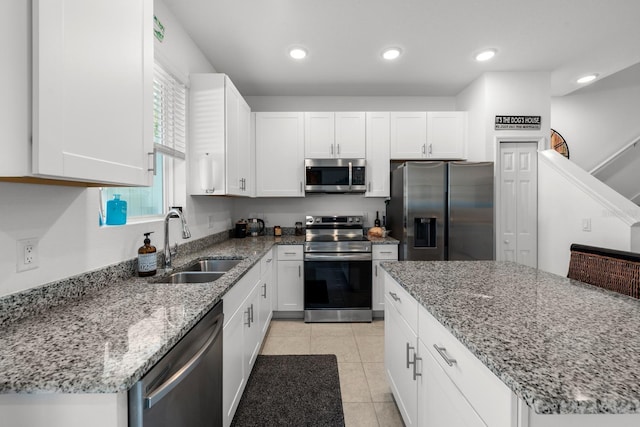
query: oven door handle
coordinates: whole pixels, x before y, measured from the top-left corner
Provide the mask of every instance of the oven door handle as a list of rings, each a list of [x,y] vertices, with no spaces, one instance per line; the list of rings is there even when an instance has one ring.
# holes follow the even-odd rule
[[[371,253],[304,253],[304,261],[371,261],[372,257]]]

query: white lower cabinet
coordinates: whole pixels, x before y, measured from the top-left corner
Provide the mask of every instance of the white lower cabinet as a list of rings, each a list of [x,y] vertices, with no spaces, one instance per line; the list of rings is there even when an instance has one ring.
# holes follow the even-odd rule
[[[272,315],[270,293],[271,287],[268,277],[272,270],[268,266],[266,271],[262,272],[264,266],[273,262],[271,251],[264,256],[262,261],[254,266],[242,279],[231,288],[223,298],[223,308],[225,316],[225,322],[223,330],[223,425],[226,427],[230,425],[258,354]]]
[[[386,260],[398,260],[398,245],[384,245],[373,245],[372,248],[372,310],[377,311],[384,311],[384,277],[383,272],[380,267],[380,262]]]
[[[417,386],[414,376],[413,365],[417,341],[417,335],[406,322],[400,313],[393,305],[389,296],[387,296],[387,309],[385,313],[385,342],[384,346],[385,352],[384,357],[385,371],[397,405],[406,426],[418,426],[418,409]]]
[[[441,325],[437,320],[385,272],[383,276],[385,288],[385,367],[392,390],[405,425],[432,427],[449,426],[482,427],[517,427],[516,412],[517,399],[510,389],[493,374]]]
[[[277,311],[302,311],[304,308],[303,303],[304,281],[303,258],[303,249],[302,245],[282,245],[277,248],[278,253],[277,278]]]
[[[262,274],[259,285],[259,314],[258,323],[261,331],[260,335],[263,340],[268,328],[272,317],[273,309],[274,281],[274,274],[273,265],[274,263],[273,250],[270,250],[263,258],[261,262],[261,270]]]
[[[418,391],[419,409],[418,418],[421,426],[473,427],[486,427],[486,425],[465,399],[462,394],[448,377],[428,350],[423,342],[419,340],[419,347],[421,375],[418,382]]]

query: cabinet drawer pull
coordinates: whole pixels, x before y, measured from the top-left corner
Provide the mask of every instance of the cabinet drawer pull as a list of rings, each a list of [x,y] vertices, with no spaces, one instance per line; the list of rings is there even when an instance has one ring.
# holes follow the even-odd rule
[[[250,309],[250,322],[252,323],[256,322],[254,320],[254,306],[255,305],[251,304]]]
[[[414,350],[414,347],[411,346],[410,343],[406,343],[406,368],[408,369],[412,363],[416,363],[415,362],[411,362],[410,359],[409,354],[410,356],[410,351]]]
[[[158,175],[157,174],[156,165],[156,155],[155,150],[152,152],[148,152],[147,155],[151,157],[151,159],[152,167],[147,169],[147,171],[152,171],[154,176]]]
[[[417,372],[417,361],[422,361],[422,358],[415,356],[414,355],[413,368],[413,380],[416,381],[417,379],[417,377],[421,377],[422,375],[421,373]]]
[[[270,258],[265,262],[267,263],[271,263],[272,262],[272,258]]]
[[[375,277],[378,277],[378,265],[375,265],[374,268],[375,273]]]
[[[284,252],[284,255],[296,255],[296,252]]]
[[[267,283],[265,283],[267,282],[263,283],[262,288],[263,288],[263,292],[262,296],[265,300],[267,297]]]
[[[249,328],[251,327],[251,320],[250,307],[247,307],[246,312],[246,321],[245,325]]]
[[[380,251],[381,254],[391,254],[394,252],[390,251]]]
[[[389,291],[389,293],[394,300],[397,301],[401,301],[401,300],[397,295],[396,293]]]
[[[436,344],[433,344],[433,346],[436,350],[449,366],[452,366],[457,363],[456,359],[451,358],[447,353],[445,347],[440,347]]]
[[[298,266],[299,277],[301,277],[301,266]]]

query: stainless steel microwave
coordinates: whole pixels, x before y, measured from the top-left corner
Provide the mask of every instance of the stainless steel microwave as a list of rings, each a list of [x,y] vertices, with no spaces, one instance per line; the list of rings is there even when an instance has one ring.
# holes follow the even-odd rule
[[[363,193],[366,191],[365,178],[365,159],[305,159],[305,191],[308,193]]]

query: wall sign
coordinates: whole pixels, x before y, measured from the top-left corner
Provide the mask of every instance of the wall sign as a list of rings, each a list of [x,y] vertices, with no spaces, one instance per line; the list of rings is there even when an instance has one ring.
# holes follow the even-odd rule
[[[496,115],[495,118],[495,130],[515,129],[520,130],[541,130],[541,116],[500,116]]]

